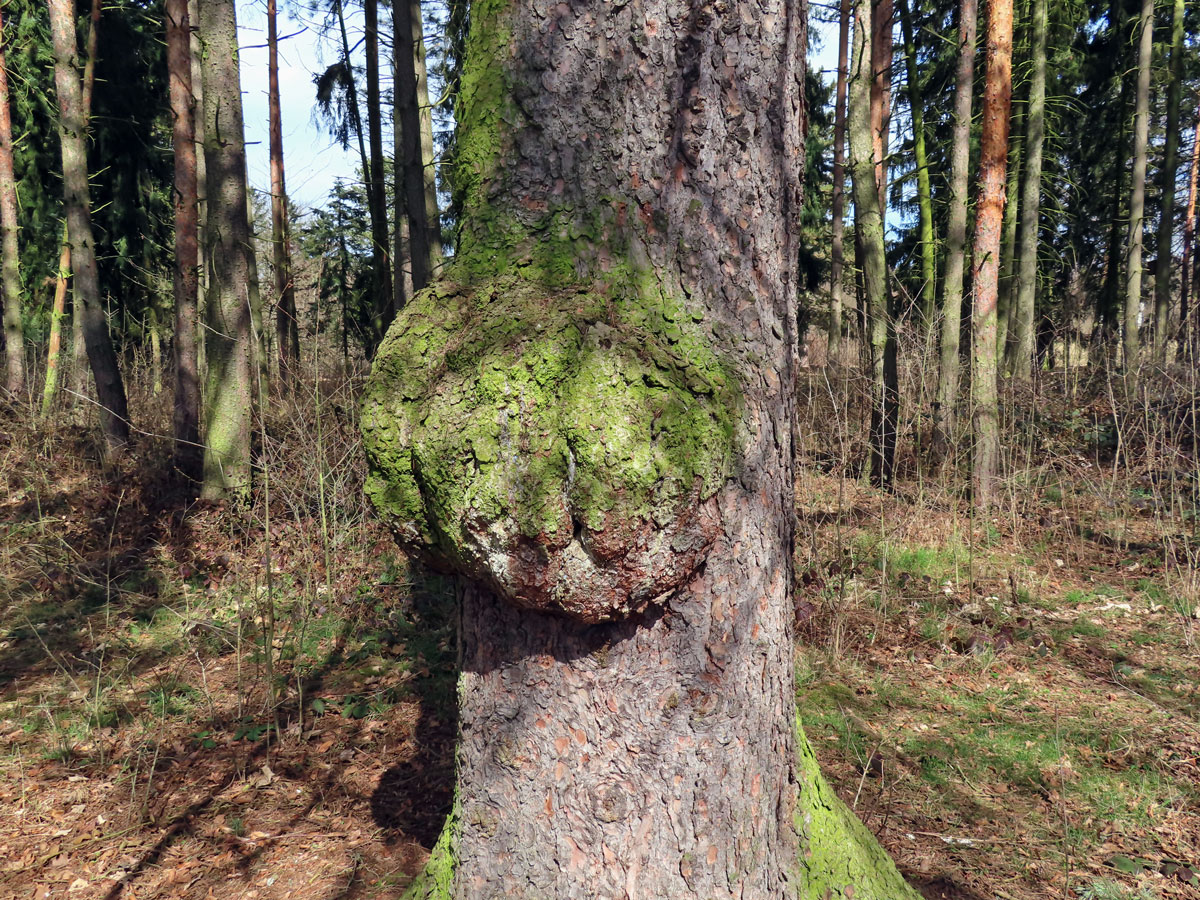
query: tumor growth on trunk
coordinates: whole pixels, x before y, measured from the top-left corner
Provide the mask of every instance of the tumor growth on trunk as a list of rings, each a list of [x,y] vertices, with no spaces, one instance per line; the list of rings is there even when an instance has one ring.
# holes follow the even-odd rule
[[[362,409],[372,497],[407,550],[461,577],[460,741],[456,808],[414,897],[904,897],[908,890],[880,850],[823,784],[795,722],[792,675],[793,383],[796,360],[796,216],[803,143],[804,9],[794,1],[579,5],[490,1],[474,5],[459,102],[454,184],[464,213],[457,248],[441,279],[401,310],[377,354]]]

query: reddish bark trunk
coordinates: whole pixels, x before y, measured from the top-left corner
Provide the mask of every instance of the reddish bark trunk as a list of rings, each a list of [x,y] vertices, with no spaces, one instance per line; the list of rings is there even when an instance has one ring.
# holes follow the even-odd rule
[[[986,67],[973,271],[974,292],[972,393],[975,406],[975,445],[973,461],[973,479],[976,504],[984,507],[991,502],[998,461],[999,444],[997,398],[997,349],[996,340],[1000,253],[1004,208],[1007,197],[1006,172],[1012,89],[1011,73],[1013,14],[1012,0],[990,0],[986,39]]]
[[[1194,248],[1198,175],[1200,175],[1200,110],[1198,110],[1196,123],[1193,136],[1193,148],[1189,176],[1189,192],[1184,227],[1184,240],[1181,281],[1180,323],[1182,340],[1188,340],[1189,294],[1192,282],[1192,260]]]

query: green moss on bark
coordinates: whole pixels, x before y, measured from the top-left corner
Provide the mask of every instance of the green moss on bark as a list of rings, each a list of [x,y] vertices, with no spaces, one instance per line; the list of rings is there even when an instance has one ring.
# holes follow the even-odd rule
[[[578,550],[600,567],[636,548],[646,563],[654,541],[643,525],[695,546],[696,536],[676,534],[698,503],[712,496],[735,468],[735,425],[740,415],[740,396],[730,368],[715,353],[701,313],[672,298],[652,282],[639,284],[625,272],[615,272],[590,287],[561,287],[558,273],[528,259],[504,275],[470,281],[472,288],[448,280],[416,296],[397,319],[378,352],[364,401],[363,426],[371,472],[366,490],[405,544],[459,570],[506,585],[505,573],[522,543],[545,555],[562,551],[587,532],[586,546]]]
[[[457,794],[450,814],[423,870],[401,895],[401,900],[451,900],[454,895],[454,881],[458,860],[457,854],[458,850],[460,810]]]
[[[801,790],[796,816],[796,827],[801,839],[799,883],[804,886],[801,896],[805,900],[919,900],[919,895],[904,879],[891,859],[872,834],[835,794],[823,777],[812,749],[798,722],[797,731],[798,774],[801,779]]]

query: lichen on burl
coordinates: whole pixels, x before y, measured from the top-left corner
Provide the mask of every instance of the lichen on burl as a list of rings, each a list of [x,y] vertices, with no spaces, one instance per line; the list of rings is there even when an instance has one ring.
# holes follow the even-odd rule
[[[364,400],[363,427],[370,468],[367,491],[407,549],[485,582],[521,607],[561,611],[589,622],[621,618],[682,583],[699,564],[718,532],[713,496],[735,467],[735,425],[740,415],[740,392],[731,370],[711,347],[703,316],[644,279],[614,274],[586,286],[563,285],[560,271],[528,260],[496,275],[450,278],[419,294],[398,316],[378,352]]]

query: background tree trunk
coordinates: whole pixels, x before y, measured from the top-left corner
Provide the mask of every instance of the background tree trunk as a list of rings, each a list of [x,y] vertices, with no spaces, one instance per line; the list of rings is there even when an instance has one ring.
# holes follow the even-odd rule
[[[187,0],[167,0],[166,9],[167,46],[170,98],[173,121],[172,139],[175,162],[175,265],[174,274],[175,330],[173,350],[175,364],[173,422],[175,467],[186,477],[197,480],[200,475],[201,450],[199,429],[201,402],[197,352],[198,297],[199,290],[198,195],[195,129],[195,103],[192,91],[191,22]]]
[[[62,143],[64,206],[75,274],[76,313],[96,388],[101,424],[110,451],[119,451],[128,441],[129,427],[125,390],[101,302],[90,216],[86,147],[86,116],[83,91],[76,69],[78,56],[73,7],[67,0],[48,0],[55,59],[55,78],[60,114],[59,130]]]
[[[434,264],[440,256],[440,243],[435,234],[438,219],[435,192],[432,221],[428,210],[423,143],[422,111],[418,94],[419,84],[417,58],[420,53],[422,71],[424,52],[420,0],[396,0],[394,6],[395,40],[397,167],[399,178],[396,190],[403,193],[408,225],[412,286],[414,292],[425,288],[432,278]]]
[[[819,774],[796,766],[791,652],[793,383],[796,361],[796,228],[802,155],[804,12],[792,2],[713,8],[655,0],[641,6],[494,3],[473,10],[461,102],[456,176],[464,211],[458,249],[440,286],[412,298],[376,356],[362,411],[374,498],[406,547],[453,564],[464,576],[458,806],[416,896],[527,897],[784,898],[852,888],[856,899],[912,897],[890,866],[853,851],[857,841],[817,798]],[[488,449],[530,441],[531,456]],[[638,485],[628,479],[649,463],[657,473]],[[685,432],[693,435],[683,453],[668,450]],[[866,178],[875,194],[868,134]],[[496,85],[513,85],[519,104]]]
[[[367,189],[371,197],[371,207],[375,212],[371,217],[372,241],[372,275],[376,298],[376,305],[384,330],[395,315],[392,281],[391,252],[386,201],[379,74],[378,9],[377,0],[364,0],[367,104],[367,125],[370,154],[370,166]]]
[[[1143,0],[1139,28],[1139,45],[1133,151],[1133,168],[1126,262],[1127,275],[1123,323],[1123,343],[1126,375],[1136,382],[1139,356],[1139,325],[1143,274],[1142,257],[1144,234],[1144,215],[1149,125],[1149,100],[1154,17],[1154,0]]]
[[[840,364],[842,349],[843,309],[845,194],[846,93],[851,0],[841,0],[839,12],[838,65],[835,101],[834,149],[832,199],[831,264],[831,302],[828,338],[828,362]]]
[[[1194,247],[1198,175],[1200,175],[1200,109],[1198,109],[1196,123],[1193,133],[1193,146],[1189,176],[1189,188],[1187,209],[1185,213],[1183,254],[1181,272],[1180,311],[1180,341],[1185,342],[1190,340],[1188,333],[1189,301],[1192,262]]]
[[[1172,330],[1170,315],[1171,281],[1174,270],[1173,257],[1174,220],[1178,156],[1184,34],[1185,0],[1174,0],[1168,83],[1166,135],[1163,167],[1160,174],[1161,211],[1157,237],[1157,262],[1155,278],[1155,300],[1153,350],[1155,362],[1160,366],[1165,364],[1167,342]]]
[[[872,3],[855,3],[855,38],[857,42],[859,20],[869,27],[863,38],[867,42],[853,64],[867,66],[869,92],[858,98],[868,103],[856,113],[854,74],[850,77],[849,126],[857,228],[864,252],[863,264],[872,387],[870,434],[870,479],[874,485],[889,487],[893,478],[898,405],[898,377],[894,303],[889,282],[884,243],[884,217],[887,206],[888,154],[888,134],[890,126],[890,78],[892,59],[892,0],[876,0]],[[873,211],[865,207],[860,221],[860,180],[866,177],[866,170],[860,170],[856,161],[855,141],[861,138],[861,124],[856,134],[856,115],[869,115],[870,150],[876,198]]]
[[[287,385],[295,374],[288,371],[300,359],[298,328],[289,244],[287,199],[285,181],[278,71],[278,46],[276,0],[268,0],[267,7],[268,41],[268,75],[270,166],[272,223],[272,253],[276,292],[276,336],[280,383]]]
[[[959,11],[959,59],[956,77],[954,120],[951,149],[950,200],[947,228],[939,373],[934,418],[934,449],[937,456],[945,456],[955,426],[960,377],[959,350],[966,252],[968,176],[977,22],[977,0],[961,0]]]
[[[248,217],[244,139],[235,12],[232,0],[199,0],[200,32],[204,44],[203,65],[208,218],[211,270],[206,309],[206,358],[205,423],[202,497],[210,499],[245,496],[250,488],[251,427],[253,403],[252,368],[254,352],[252,326],[252,249]]]
[[[936,305],[936,243],[934,231],[931,182],[927,158],[923,102],[909,0],[900,0],[899,9],[904,41],[908,97],[913,130],[914,152],[917,180],[917,197],[919,213],[919,242],[921,257],[920,299],[922,320],[927,328],[933,328]]]
[[[13,159],[13,142],[3,22],[0,17],[0,233],[0,288],[4,311],[3,317],[6,355],[6,389],[12,397],[19,398],[25,387],[25,352],[21,308],[21,287],[19,261],[16,182]]]
[[[986,508],[992,501],[999,454],[999,433],[997,387],[996,309],[999,285],[999,258],[1006,188],[1006,170],[1012,87],[1012,48],[1013,0],[990,0],[986,40],[987,49],[978,195],[974,244],[974,299],[972,361],[972,396],[974,408],[974,448],[972,474],[975,505]]]
[[[1017,286],[1010,370],[1016,383],[1027,383],[1031,379],[1034,360],[1034,323],[1038,268],[1040,201],[1045,118],[1047,1],[1033,0],[1030,49],[1031,77],[1025,125],[1026,129],[1021,192]]]

